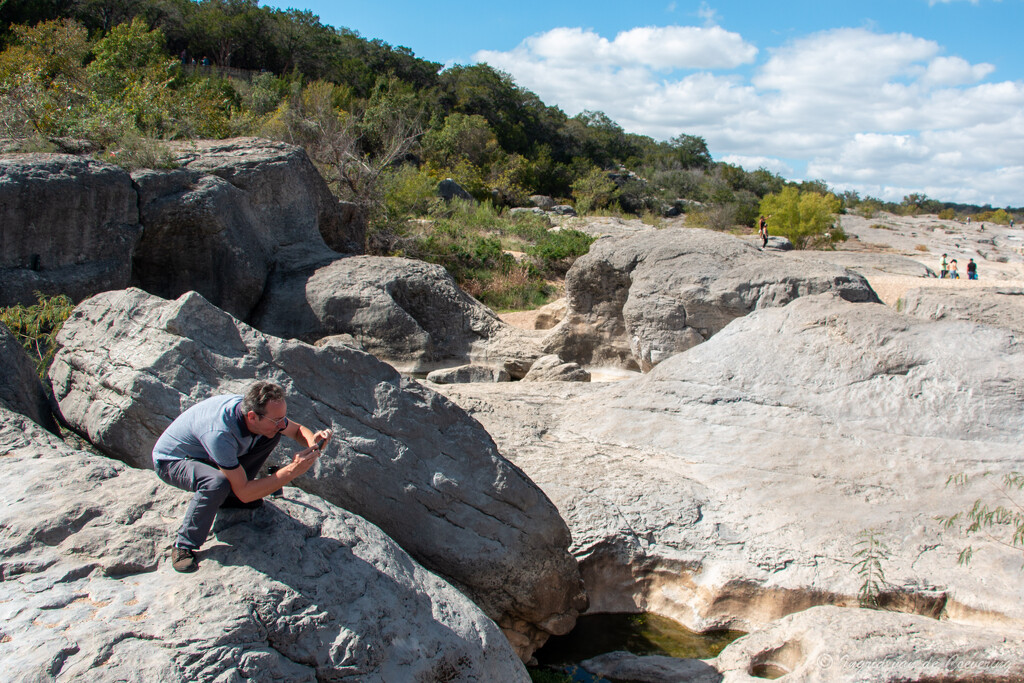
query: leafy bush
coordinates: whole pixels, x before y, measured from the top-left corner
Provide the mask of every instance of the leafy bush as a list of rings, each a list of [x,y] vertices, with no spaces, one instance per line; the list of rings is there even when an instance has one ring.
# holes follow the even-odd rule
[[[994,211],[987,211],[980,213],[977,217],[978,222],[990,222],[1002,225],[1008,225],[1010,220],[1010,215],[1003,209],[999,209]]]
[[[803,192],[791,186],[784,189],[781,193],[768,195],[762,201],[760,207],[761,215],[770,216],[768,220],[769,232],[788,237],[796,249],[804,249],[813,246],[826,246],[846,238],[836,222],[836,215],[840,208],[840,201],[835,195],[812,192]]]
[[[576,258],[587,253],[595,238],[576,230],[560,230],[556,231],[547,231],[527,253],[541,261],[542,269],[548,272],[559,272],[564,273]]]
[[[617,186],[604,171],[596,167],[591,167],[589,171],[579,176],[572,184],[572,190],[576,205],[576,210],[581,214],[588,214],[596,210],[608,208],[616,196],[617,192]]]
[[[535,308],[548,302],[557,290],[548,280],[563,275],[576,257],[587,252],[594,239],[576,230],[548,231],[545,218],[529,214],[510,217],[499,214],[491,204],[455,200],[448,204],[437,202],[431,208],[430,219],[410,222],[392,253],[439,264],[449,271],[461,288],[496,310],[518,310]]]
[[[36,291],[37,303],[27,307],[19,305],[0,309],[0,319],[19,340],[31,357],[35,358],[37,374],[44,379],[56,351],[56,336],[63,324],[74,308],[72,300],[64,295],[48,296]]]

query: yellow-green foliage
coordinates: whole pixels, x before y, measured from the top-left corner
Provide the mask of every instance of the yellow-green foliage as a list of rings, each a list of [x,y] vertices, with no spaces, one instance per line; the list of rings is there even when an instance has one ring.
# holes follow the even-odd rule
[[[580,176],[572,183],[572,190],[576,205],[576,210],[581,214],[587,214],[593,211],[608,208],[614,200],[617,189],[615,182],[610,179],[607,174],[599,168],[593,166],[587,173]]]
[[[820,194],[816,192],[801,192],[796,188],[791,186],[783,189],[781,193],[768,195],[761,201],[760,208],[761,213],[768,217],[769,232],[787,237],[798,250],[818,245],[829,245],[846,238],[837,224],[836,218],[841,206],[840,200],[833,194]]]
[[[35,359],[37,372],[40,378],[44,378],[56,350],[55,338],[63,324],[74,308],[73,302],[65,294],[48,297],[37,291],[37,303],[28,307],[19,305],[0,309],[0,319],[19,340],[30,356]]]
[[[1010,215],[1003,209],[999,209],[994,211],[989,211],[983,212],[977,215],[977,220],[980,222],[990,222],[1003,225],[1008,225],[1010,220]]]
[[[18,43],[0,53],[0,135],[17,138],[23,138],[34,135],[46,136],[66,134],[73,123],[78,109],[87,99],[86,74],[84,64],[90,49],[86,30],[72,20],[42,22],[34,27],[17,26],[13,28]]]

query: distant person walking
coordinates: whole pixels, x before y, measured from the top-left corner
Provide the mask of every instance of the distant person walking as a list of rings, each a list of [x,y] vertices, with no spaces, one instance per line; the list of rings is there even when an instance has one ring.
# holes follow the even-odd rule
[[[940,279],[944,279],[949,275],[949,271],[947,259],[947,254],[943,253],[940,265]]]
[[[956,259],[952,259],[949,264],[949,279],[959,279],[957,260]]]
[[[762,240],[762,248],[766,248],[768,239],[767,224],[767,220],[763,215],[759,217],[759,231],[758,233]]]
[[[967,266],[968,280],[977,280],[977,264],[973,260],[973,258],[970,258]]]

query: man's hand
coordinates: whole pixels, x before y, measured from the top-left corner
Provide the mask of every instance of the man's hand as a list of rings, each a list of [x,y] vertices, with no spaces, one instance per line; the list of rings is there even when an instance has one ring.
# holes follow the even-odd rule
[[[289,479],[299,476],[305,473],[321,455],[321,451],[313,446],[294,454],[292,462],[285,466],[288,471]]]
[[[321,441],[327,442],[333,435],[332,430],[327,429],[316,432],[313,436],[313,446]],[[320,450],[323,450],[322,445]]]

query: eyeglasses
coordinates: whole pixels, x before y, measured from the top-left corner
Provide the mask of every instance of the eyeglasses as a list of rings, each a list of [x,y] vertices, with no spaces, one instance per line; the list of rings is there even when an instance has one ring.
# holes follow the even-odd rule
[[[273,422],[278,429],[282,429],[286,427],[288,423],[288,419],[287,416],[277,419],[270,418],[263,414],[261,414],[258,416],[262,419],[267,419]]]

